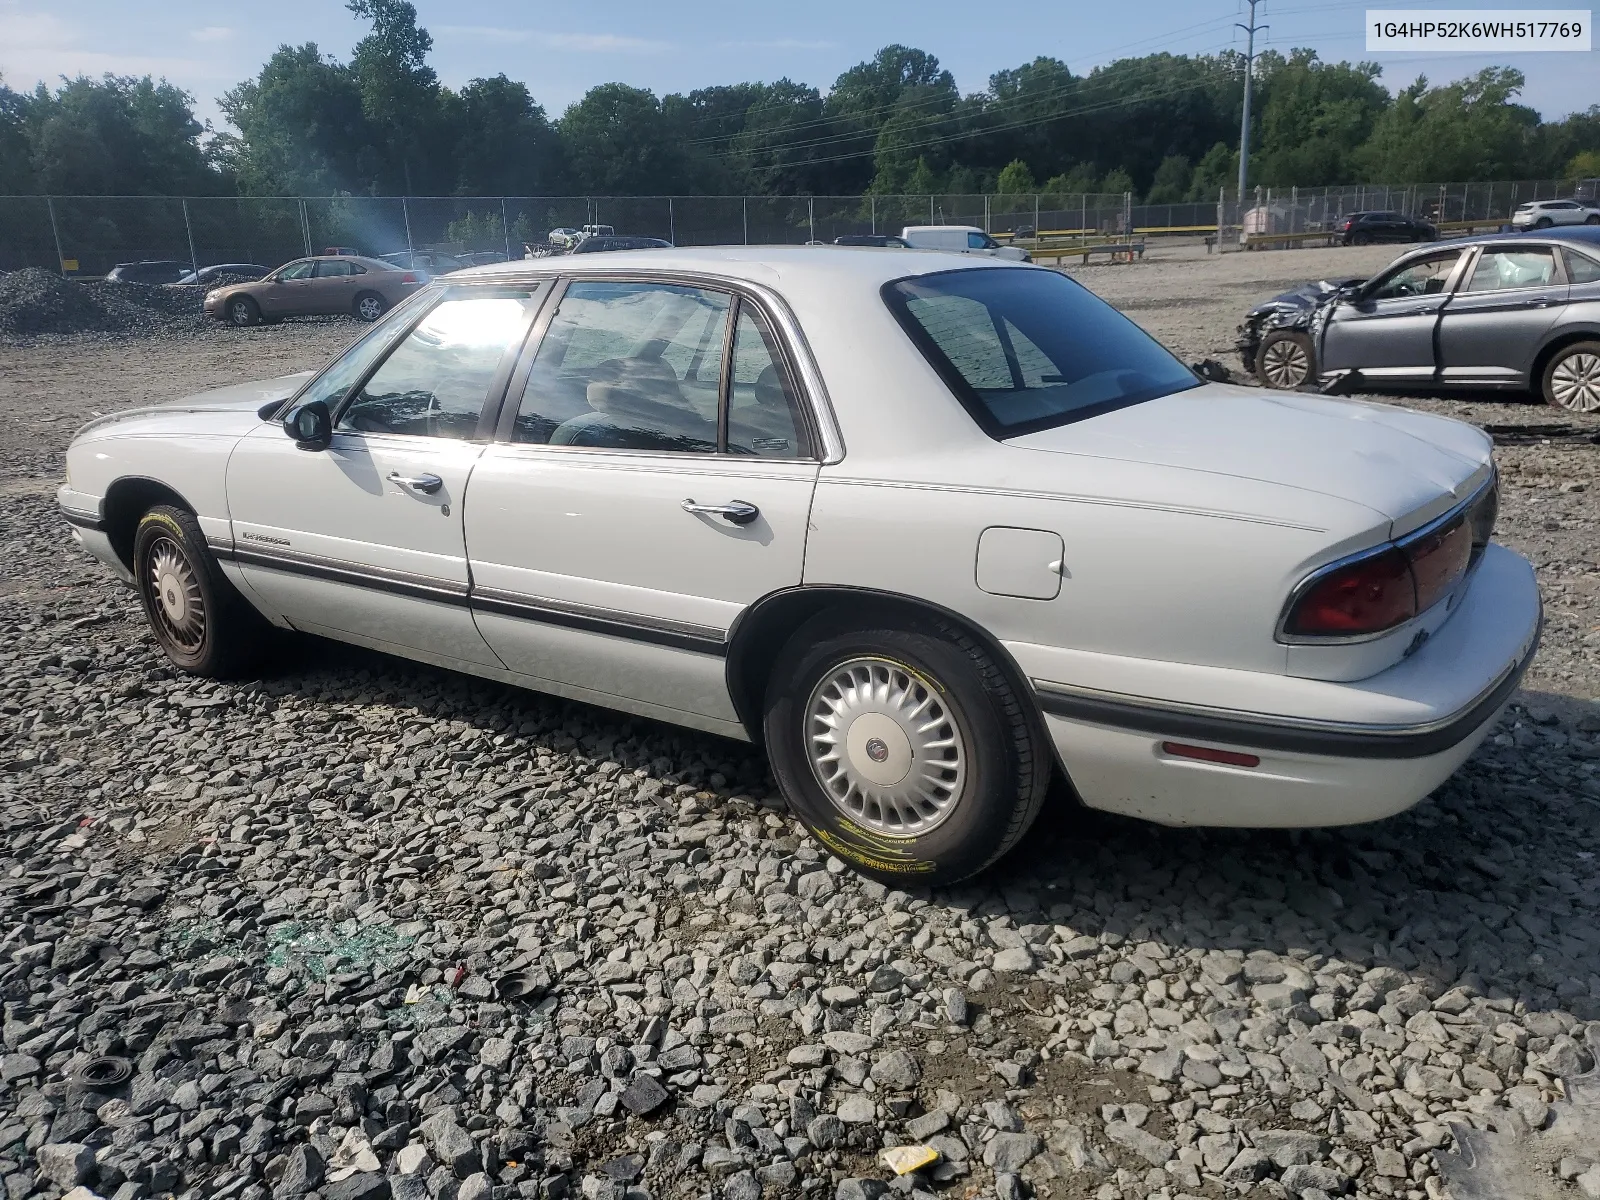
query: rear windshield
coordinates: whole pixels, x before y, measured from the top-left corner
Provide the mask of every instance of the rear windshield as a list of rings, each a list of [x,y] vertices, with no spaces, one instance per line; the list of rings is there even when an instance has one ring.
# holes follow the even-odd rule
[[[1197,386],[1201,380],[1148,334],[1079,284],[1054,271],[1029,268],[959,270],[920,276],[886,284],[882,293],[902,325],[983,429],[995,438],[1012,437],[1078,420]]]

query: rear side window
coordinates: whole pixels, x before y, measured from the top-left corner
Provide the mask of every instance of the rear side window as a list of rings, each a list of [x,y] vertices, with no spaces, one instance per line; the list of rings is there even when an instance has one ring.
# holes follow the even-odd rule
[[[956,271],[920,276],[886,284],[882,293],[901,324],[979,424],[992,437],[1005,438],[1059,425],[1198,386],[1201,380],[1148,334],[1079,284],[1054,271],[1022,268]]]
[[[1575,285],[1600,282],[1600,262],[1569,249],[1565,251],[1567,271],[1570,283]]]

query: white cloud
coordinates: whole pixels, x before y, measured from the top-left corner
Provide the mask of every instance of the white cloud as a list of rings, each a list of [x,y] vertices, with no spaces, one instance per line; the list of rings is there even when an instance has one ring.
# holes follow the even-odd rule
[[[38,81],[54,84],[59,77],[98,76],[105,74],[164,77],[187,86],[192,81],[231,78],[217,62],[179,57],[120,53],[91,47],[82,27],[67,23],[53,13],[28,12],[13,4],[0,4],[0,74],[14,87],[27,87]]]
[[[770,40],[726,41],[716,43],[717,49],[776,50],[810,50],[819,51],[836,49],[838,44],[832,41],[818,40],[804,40],[788,38]]]
[[[448,26],[437,27],[436,32],[444,37],[505,42],[530,43],[556,49],[590,53],[658,53],[674,48],[671,42],[604,33],[567,33],[483,26]]]
[[[197,42],[210,43],[229,41],[234,37],[237,31],[233,28],[220,26],[208,26],[193,31],[189,34],[190,39]]]

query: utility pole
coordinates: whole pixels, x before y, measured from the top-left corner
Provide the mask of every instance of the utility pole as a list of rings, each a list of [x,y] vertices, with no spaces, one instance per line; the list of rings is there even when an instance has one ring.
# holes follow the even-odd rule
[[[1247,47],[1240,140],[1240,155],[1238,177],[1238,195],[1241,206],[1244,201],[1247,180],[1253,73],[1254,39],[1257,32],[1271,26],[1255,24],[1256,6],[1263,0],[1247,0],[1250,8],[1250,21],[1248,25],[1237,22],[1235,26],[1247,32]]]

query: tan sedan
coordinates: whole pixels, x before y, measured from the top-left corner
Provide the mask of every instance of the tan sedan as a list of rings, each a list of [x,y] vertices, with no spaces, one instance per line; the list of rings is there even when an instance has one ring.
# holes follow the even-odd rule
[[[208,293],[204,304],[206,315],[240,326],[275,322],[290,316],[349,314],[370,322],[425,284],[425,277],[374,258],[355,256],[319,256],[291,261],[257,281],[224,286]]]

